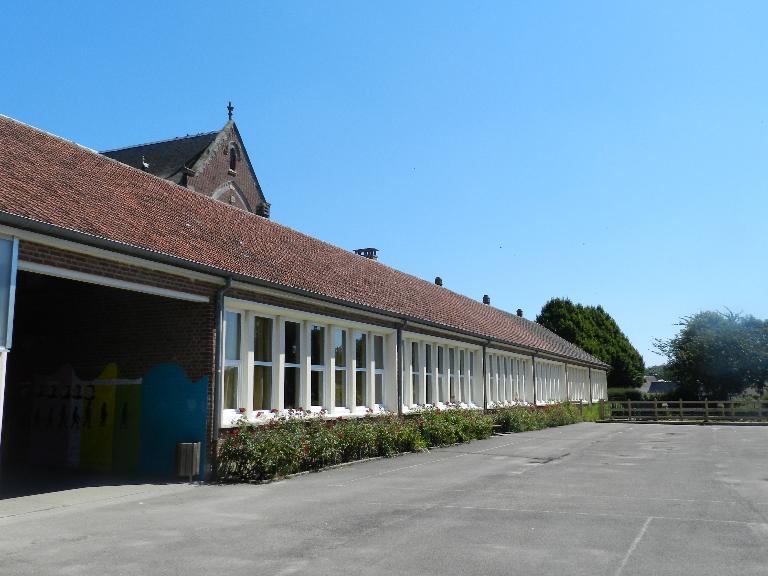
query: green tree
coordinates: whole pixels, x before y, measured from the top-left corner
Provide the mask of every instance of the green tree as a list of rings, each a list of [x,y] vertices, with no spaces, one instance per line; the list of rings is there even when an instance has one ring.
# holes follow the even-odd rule
[[[611,316],[600,306],[584,306],[563,298],[553,298],[544,305],[535,321],[604,362],[610,364],[612,368],[608,375],[608,387],[640,387],[643,382],[644,365],[642,357],[632,345]]]
[[[669,359],[668,368],[674,379],[680,383],[682,390],[690,396],[723,399],[736,395],[751,387],[762,393],[768,376],[768,321],[762,321],[751,316],[744,316],[730,312],[725,313],[705,311],[690,317],[683,318],[680,323],[682,328],[679,334],[670,340],[656,340],[655,347]]]

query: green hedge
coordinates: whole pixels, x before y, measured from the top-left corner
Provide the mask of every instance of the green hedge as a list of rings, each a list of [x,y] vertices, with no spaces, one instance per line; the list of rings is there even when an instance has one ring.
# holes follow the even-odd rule
[[[514,432],[532,430],[572,423],[578,420],[578,413],[572,405],[558,405],[539,408],[518,407],[502,408],[486,414],[478,410],[428,410],[402,420],[393,415],[348,419],[326,420],[278,420],[259,426],[245,423],[230,430],[220,443],[217,462],[219,479],[226,481],[264,481],[302,471],[315,470],[335,464],[380,456],[388,457],[402,452],[420,452],[430,447],[449,445],[490,437],[496,424],[505,432]]]
[[[538,407],[528,406],[515,406],[495,409],[492,414],[495,424],[500,426],[502,432],[523,432],[571,424],[581,420],[578,409],[574,405],[565,403]]]

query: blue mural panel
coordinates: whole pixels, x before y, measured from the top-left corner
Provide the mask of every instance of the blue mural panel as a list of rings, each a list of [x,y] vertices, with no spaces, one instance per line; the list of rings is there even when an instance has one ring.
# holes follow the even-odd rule
[[[200,478],[204,477],[206,446],[206,424],[209,378],[205,376],[194,383],[190,380],[181,366],[176,363],[162,363],[152,368],[142,379],[141,404],[140,460],[139,473],[167,477],[176,475],[176,444],[184,442],[201,442],[201,459]]]

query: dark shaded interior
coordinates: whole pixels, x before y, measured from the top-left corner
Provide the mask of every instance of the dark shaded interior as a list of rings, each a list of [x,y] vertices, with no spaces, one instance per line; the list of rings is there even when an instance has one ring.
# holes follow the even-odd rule
[[[207,341],[200,341],[210,338],[208,304],[200,304],[25,272],[18,272],[12,349],[8,356],[0,461],[0,494],[5,496],[45,491],[78,485],[135,479],[135,472],[127,469],[84,466],[71,446],[80,442],[80,431],[92,426],[94,430],[110,421],[115,430],[141,415],[132,407],[129,415],[125,402],[121,411],[116,400],[108,409],[86,402],[93,393],[86,383],[97,379],[112,362],[117,368],[109,369],[110,377],[126,380],[139,379],[152,367],[164,362],[177,362],[190,376],[197,378],[210,372]],[[114,446],[116,462],[120,457],[118,441]]]

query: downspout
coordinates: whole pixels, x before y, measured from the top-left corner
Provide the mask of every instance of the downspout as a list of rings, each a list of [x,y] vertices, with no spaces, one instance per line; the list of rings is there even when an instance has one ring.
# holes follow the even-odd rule
[[[487,377],[487,345],[485,342],[482,346],[482,363],[483,371],[482,369],[483,381],[483,408],[484,412],[487,411],[487,390],[488,386]]]
[[[403,352],[402,337],[403,329],[406,325],[405,321],[402,325],[397,327],[396,336],[397,376],[397,409],[398,417],[402,418],[402,408],[403,376]]]
[[[214,379],[213,418],[213,447],[218,442],[219,432],[221,428],[221,420],[222,410],[220,405],[223,386],[223,371],[222,367],[223,363],[222,353],[224,338],[222,333],[224,321],[224,303],[225,293],[231,288],[232,282],[232,277],[226,277],[224,285],[217,290],[215,308],[216,324],[215,329],[216,333],[214,357],[215,370]],[[209,468],[213,462],[209,462]]]
[[[589,404],[591,407],[592,403],[592,390],[593,386],[592,385],[592,380],[591,367],[588,367],[589,387]]]
[[[533,405],[537,407],[537,396],[536,389],[537,391],[536,370],[536,356],[532,354],[531,359],[532,357],[533,391]]]

